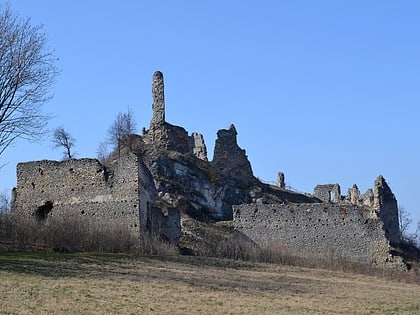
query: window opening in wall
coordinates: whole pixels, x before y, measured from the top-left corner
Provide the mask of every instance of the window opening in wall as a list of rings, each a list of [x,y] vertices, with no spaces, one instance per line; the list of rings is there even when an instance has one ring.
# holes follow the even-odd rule
[[[39,221],[44,221],[47,217],[49,213],[52,209],[53,207],[53,203],[50,201],[46,201],[44,205],[38,207],[34,214],[35,218]]]
[[[328,201],[330,202],[334,201],[334,196],[332,192],[333,191],[328,191]]]

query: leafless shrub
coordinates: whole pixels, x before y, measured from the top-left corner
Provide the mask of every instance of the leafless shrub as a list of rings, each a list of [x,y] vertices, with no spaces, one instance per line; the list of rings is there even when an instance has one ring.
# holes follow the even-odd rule
[[[44,250],[64,252],[76,252],[80,251],[99,252],[128,252],[144,254],[172,254],[176,253],[176,248],[161,240],[157,237],[148,233],[143,233],[137,237],[130,232],[125,225],[119,224],[105,225],[91,224],[82,218],[78,217],[50,218],[45,222],[38,222],[30,218],[16,217],[9,213],[5,214],[0,214],[0,248],[7,250]]]
[[[97,156],[97,158],[102,165],[107,165],[110,157],[111,153],[109,150],[108,143],[106,142],[101,142],[98,147],[96,152]]]
[[[146,231],[142,233],[141,232],[140,237],[139,247],[138,249],[140,253],[147,255],[173,255],[178,253],[178,249],[172,244],[162,239],[162,238],[155,234]]]
[[[120,153],[122,142],[124,137],[131,134],[135,133],[137,129],[135,118],[133,113],[130,109],[125,113],[119,113],[115,119],[113,123],[108,130],[108,142],[113,145],[118,151]],[[130,149],[132,144],[130,141],[128,145]]]

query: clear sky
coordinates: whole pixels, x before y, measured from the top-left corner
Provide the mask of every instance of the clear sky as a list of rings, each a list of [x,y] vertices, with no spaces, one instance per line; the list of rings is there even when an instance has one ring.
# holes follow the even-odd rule
[[[401,205],[409,211],[415,221],[420,220],[420,195],[418,191],[420,151],[420,5],[420,1],[356,0],[325,1],[275,0],[258,1],[234,0],[99,1],[10,0],[11,9],[22,16],[31,18],[33,24],[43,24],[49,39],[49,46],[55,50],[61,72],[53,89],[54,97],[45,107],[45,112],[55,115],[48,125],[51,130],[61,125],[76,138],[77,157],[95,157],[99,143],[105,140],[106,132],[117,114],[130,108],[136,116],[139,128],[148,127],[152,112],[151,81],[154,70],[161,70],[165,76],[166,120],[170,123],[182,126],[190,133],[195,131],[203,134],[211,158],[217,131],[233,123],[237,128],[239,145],[246,150],[256,176],[267,182],[275,182],[278,170],[284,172],[287,184],[300,191],[311,192],[316,184],[340,183],[343,195],[355,182],[364,193],[380,174],[386,178]],[[16,183],[15,169],[17,162],[44,159],[62,159],[61,150],[52,149],[50,139],[40,143],[19,142],[1,155],[0,190],[10,190]]]

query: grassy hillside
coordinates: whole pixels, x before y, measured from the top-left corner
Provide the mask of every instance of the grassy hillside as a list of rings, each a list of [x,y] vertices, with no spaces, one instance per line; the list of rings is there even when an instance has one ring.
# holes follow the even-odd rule
[[[216,259],[179,256],[157,257],[111,254],[60,254],[2,253],[0,257],[0,314],[222,314],[420,314],[420,286],[382,278],[330,271]]]

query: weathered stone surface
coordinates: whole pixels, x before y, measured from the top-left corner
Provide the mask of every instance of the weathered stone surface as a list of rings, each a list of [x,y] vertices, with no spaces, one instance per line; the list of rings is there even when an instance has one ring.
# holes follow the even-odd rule
[[[277,186],[279,186],[281,188],[285,188],[285,176],[283,172],[278,172],[277,179]]]
[[[71,159],[60,162],[47,160],[22,163],[17,164],[17,186],[14,190],[15,197],[12,205],[14,213],[20,216],[40,220],[53,220],[65,217],[79,217],[89,224],[104,226],[119,224],[126,227],[135,237],[139,237],[141,232],[151,229],[151,219],[158,228],[152,231],[161,234],[176,244],[177,240],[172,237],[175,233],[171,230],[167,230],[168,220],[154,207],[156,192],[151,174],[136,154],[122,150],[110,169],[106,169],[97,159]]]
[[[12,208],[17,214],[27,217],[37,217],[39,208],[49,203],[52,207],[47,215],[42,216],[42,220],[53,217],[72,216],[79,216],[90,222],[98,224],[110,224],[114,222],[125,223],[128,229],[137,235],[140,230],[140,226],[146,223],[139,218],[147,216],[140,211],[148,211],[140,206],[137,159],[135,155],[126,155],[115,167],[115,172],[111,174],[95,159],[72,159],[60,162],[46,160],[17,164],[17,178],[16,197]],[[146,195],[141,199],[149,199]]]
[[[153,126],[157,126],[165,122],[165,108],[164,85],[164,80],[163,75],[160,71],[156,71],[153,76],[152,92],[153,100],[152,108],[153,112],[153,117],[151,121],[151,129]]]
[[[398,244],[401,239],[401,234],[399,229],[398,208],[397,201],[395,197],[390,188],[381,174],[375,181],[374,188],[374,208],[378,215],[384,223],[386,228],[385,232],[387,236],[391,243]]]
[[[345,198],[352,204],[362,206],[373,207],[374,205],[374,200],[373,193],[372,189],[368,189],[365,194],[361,195],[357,185],[353,185],[353,187],[348,190],[348,196]]]
[[[349,189],[349,195],[344,200],[332,202],[331,194],[338,196],[340,191],[338,184],[316,186],[314,194],[325,202],[319,203],[288,203],[264,205],[259,204],[234,206],[233,219],[235,229],[239,231],[258,244],[264,246],[276,245],[284,249],[286,253],[305,258],[341,259],[380,266],[391,266],[401,269],[402,259],[391,256],[390,245],[399,243],[400,239],[397,204],[393,194],[383,177],[379,176],[375,183],[374,195],[370,189],[362,197],[356,185]],[[374,203],[370,201],[374,198]]]
[[[341,201],[342,197],[341,196],[341,190],[339,185],[337,184],[327,184],[323,185],[317,185],[314,189],[314,193],[313,193],[315,197],[325,202],[337,202]]]
[[[193,132],[190,139],[190,145],[193,155],[202,160],[206,161],[208,160],[207,155],[207,149],[205,144],[203,135],[196,132]]]
[[[363,209],[356,206],[345,204],[317,203],[305,204],[294,204],[244,205],[234,206],[233,220],[235,229],[263,247],[275,246],[280,249],[286,254],[298,257],[339,261],[341,260],[385,266],[389,258],[389,243],[385,235],[382,221],[377,218],[372,218]]]
[[[217,132],[217,136],[212,164],[218,172],[228,178],[235,179],[242,182],[245,185],[249,185],[255,183],[256,181],[252,171],[251,165],[246,155],[246,152],[237,145],[237,132],[235,126],[232,124],[229,129],[222,129]]]
[[[172,125],[166,122],[159,125],[155,125],[146,132],[143,138],[144,143],[148,145],[148,150],[154,150],[158,154],[159,152],[174,151],[184,154],[190,154],[190,139],[187,132],[184,128],[177,126]]]

